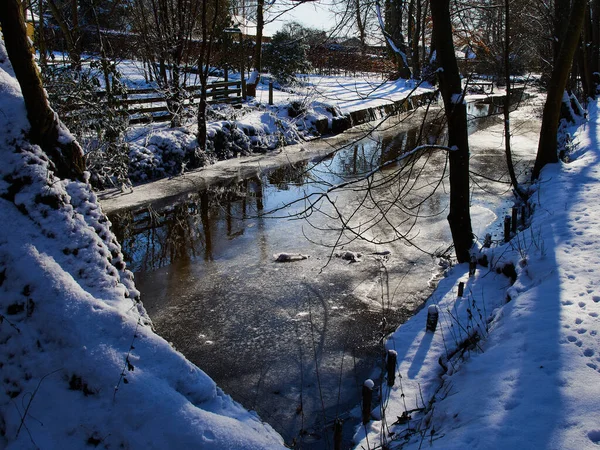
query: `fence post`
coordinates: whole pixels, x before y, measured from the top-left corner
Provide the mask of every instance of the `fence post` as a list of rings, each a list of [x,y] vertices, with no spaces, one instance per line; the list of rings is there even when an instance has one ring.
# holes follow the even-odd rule
[[[395,376],[397,361],[397,352],[393,350],[388,350],[387,355],[387,361],[386,365],[387,375],[387,382],[388,386],[393,386],[395,382]]]
[[[435,331],[437,327],[438,319],[438,310],[436,305],[430,305],[428,308],[427,320],[426,325],[426,331],[436,332]]]
[[[504,219],[504,238],[505,242],[509,242],[510,240],[511,220],[511,216],[507,215],[506,215]]]
[[[271,80],[269,83],[269,105],[273,105],[273,83]]]
[[[371,415],[371,408],[372,398],[374,383],[371,379],[367,379],[363,384],[362,393],[362,424],[365,425],[370,421]]]
[[[516,206],[515,205],[512,209],[512,223],[511,221],[512,228],[512,232],[516,234],[517,230],[518,210]]]
[[[341,419],[337,418],[334,423],[334,450],[341,450],[342,446],[342,423]]]
[[[476,272],[477,262],[477,258],[473,255],[472,255],[470,260],[469,267],[469,277],[470,277],[474,276]]]
[[[245,100],[247,99],[246,82],[246,80],[244,79],[242,79],[242,86],[241,84],[242,92],[242,99]]]

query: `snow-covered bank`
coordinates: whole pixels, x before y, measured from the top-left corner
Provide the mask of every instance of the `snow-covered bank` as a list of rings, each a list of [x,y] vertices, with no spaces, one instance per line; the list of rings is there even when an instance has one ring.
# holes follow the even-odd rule
[[[284,146],[302,143],[324,135],[340,133],[350,127],[412,109],[433,95],[434,89],[428,84],[420,85],[411,80],[382,80],[374,75],[357,78],[352,77],[311,75],[304,77],[302,83],[273,91],[273,105],[268,104],[268,74],[258,86],[255,98],[250,98],[239,109],[228,105],[209,105],[207,129],[208,140],[206,151],[200,156],[205,167],[217,161],[280,149]],[[135,183],[141,183],[167,176],[179,175],[185,171],[188,155],[197,148],[196,136],[197,130],[195,107],[188,107],[183,116],[189,117],[180,128],[169,129],[168,123],[134,126],[128,131],[129,157],[129,177]],[[140,81],[135,66],[124,65],[123,69],[129,85],[134,80]],[[412,97],[410,102],[403,101],[408,97]],[[233,75],[230,79],[236,79],[240,75]],[[215,77],[210,81],[222,81]]]
[[[133,187],[130,191],[124,192],[119,188],[108,189],[97,193],[105,212],[110,213],[121,210],[138,207],[161,200],[166,202],[173,201],[176,197],[203,189],[213,184],[230,182],[237,179],[241,179],[256,175],[264,171],[292,164],[296,162],[320,158],[333,153],[367,135],[377,124],[372,123],[354,127],[337,135],[316,139],[306,143],[284,146],[279,151],[252,155],[220,161],[200,169],[187,172],[181,176],[161,179]],[[407,120],[407,115],[400,115],[388,119],[385,123],[386,128],[392,126],[396,123]],[[417,124],[423,117],[423,112],[418,110],[408,114],[415,114]]]
[[[387,342],[387,348],[398,353],[395,386],[384,388],[383,407],[374,410],[373,417],[385,416],[385,421],[373,420],[356,432],[357,448],[373,448],[385,442],[392,448],[405,448],[478,449],[577,449],[597,448],[600,443],[600,407],[597,400],[600,394],[600,292],[598,272],[600,268],[600,210],[597,206],[600,196],[600,117],[597,103],[591,103],[588,113],[589,122],[572,131],[574,148],[569,164],[560,163],[546,167],[531,199],[534,211],[527,224],[508,244],[499,244],[477,252],[477,258],[487,257],[488,266],[478,265],[475,276],[469,278],[467,265],[454,266],[440,283],[427,305],[438,305],[439,323],[435,333],[425,331],[427,307],[396,331]],[[458,282],[465,285],[463,297],[458,297]],[[466,340],[476,333],[482,340]]]
[[[88,446],[108,448],[215,448],[272,449],[283,448],[281,437],[221,391],[210,378],[154,333],[117,243],[89,185],[55,178],[46,157],[39,148],[28,143],[24,134],[29,127],[20,90],[2,44],[0,45],[0,152],[3,162],[0,168],[0,214],[3,224],[0,234],[0,362],[3,388],[0,392],[0,448],[76,449]]]

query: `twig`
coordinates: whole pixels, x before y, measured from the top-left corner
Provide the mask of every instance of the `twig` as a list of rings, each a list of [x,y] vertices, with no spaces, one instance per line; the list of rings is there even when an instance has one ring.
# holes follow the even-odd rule
[[[21,429],[24,425],[24,423],[28,413],[28,411],[44,379],[53,374],[62,370],[62,367],[61,369],[57,369],[43,376],[39,381],[37,386],[31,396],[22,416],[21,420],[20,425],[17,431],[16,436],[18,438]]]

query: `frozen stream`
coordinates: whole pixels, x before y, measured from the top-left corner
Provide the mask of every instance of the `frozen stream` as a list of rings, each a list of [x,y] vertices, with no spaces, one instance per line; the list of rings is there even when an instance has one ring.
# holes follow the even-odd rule
[[[330,196],[342,216],[371,240],[388,240],[393,234],[392,224],[408,234],[419,249],[400,241],[378,245],[371,242],[352,240],[352,233],[346,231],[340,240],[345,250],[363,253],[360,263],[350,263],[334,256],[330,247],[339,237],[340,221],[332,217],[334,209],[325,202],[307,220],[260,217],[262,213],[335,184],[355,178],[417,145],[421,123],[401,123],[350,145],[326,160],[301,162],[190,195],[178,203],[121,212],[110,217],[146,306],[159,334],[210,375],[222,389],[279,431],[290,446],[313,449],[332,448],[331,426],[336,416],[345,419],[345,437],[349,439],[356,420],[350,410],[359,402],[361,385],[379,363],[381,339],[410,315],[432,293],[428,283],[438,264],[429,254],[447,249],[451,241],[447,224],[447,180],[439,182],[447,160],[442,152],[430,153],[412,166],[396,165],[375,178],[377,183],[403,167],[405,175],[386,185],[372,186],[373,197],[389,209],[390,225],[379,219],[371,199],[358,189],[335,190]],[[497,179],[506,173],[498,117],[473,122],[473,130],[484,129],[472,135],[472,171]],[[508,186],[474,177],[473,220],[477,236],[507,210],[502,197]],[[521,130],[524,137],[516,140],[516,160],[527,161],[535,156],[536,123],[524,121]],[[392,205],[399,188],[413,187],[402,199],[406,207],[420,202],[418,222]],[[282,252],[306,254],[309,259],[288,263],[275,263],[273,255]],[[427,126],[421,142],[431,140],[439,131],[439,127]],[[470,106],[471,114],[486,114],[487,106]],[[300,203],[278,215],[300,211],[306,204]],[[389,250],[387,257],[372,254]]]

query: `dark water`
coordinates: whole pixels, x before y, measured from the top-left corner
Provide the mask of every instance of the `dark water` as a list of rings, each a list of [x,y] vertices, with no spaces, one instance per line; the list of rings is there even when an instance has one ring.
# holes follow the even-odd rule
[[[319,449],[332,447],[331,427],[335,418],[344,418],[345,446],[349,446],[357,414],[350,411],[359,401],[362,382],[379,366],[382,338],[410,316],[431,292],[428,281],[437,263],[429,254],[445,250],[451,242],[446,222],[448,194],[444,178],[446,159],[444,152],[431,152],[416,160],[395,163],[370,179],[369,192],[363,183],[332,191],[309,209],[309,202],[335,185],[353,180],[421,143],[432,143],[443,138],[443,128],[434,122],[428,125],[401,123],[360,140],[321,161],[305,161],[190,195],[179,203],[155,209],[152,205],[110,217],[148,311],[159,334],[210,375],[222,389],[279,431],[290,446]],[[481,159],[478,170],[494,173],[503,162],[501,152]],[[274,255],[281,252],[307,254],[309,259],[288,263],[274,263]],[[360,263],[351,263],[334,256],[340,249],[363,253]],[[307,196],[309,200],[299,202],[268,216],[262,214]],[[472,114],[486,115],[490,105],[470,106]],[[472,122],[472,130],[483,127],[490,118]],[[414,246],[396,238],[402,234],[410,238]],[[384,250],[391,252],[387,257],[372,254]]]

